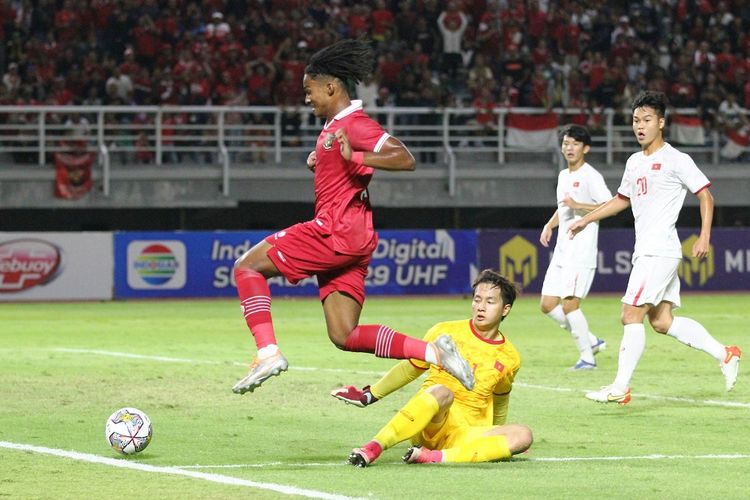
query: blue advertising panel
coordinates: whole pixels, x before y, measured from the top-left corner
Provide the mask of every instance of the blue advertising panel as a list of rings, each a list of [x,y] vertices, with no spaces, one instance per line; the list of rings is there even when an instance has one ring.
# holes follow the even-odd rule
[[[237,292],[232,269],[234,261],[246,251],[268,235],[270,231],[240,231],[234,232],[128,232],[115,234],[115,295],[119,298],[178,297],[235,297]],[[476,266],[478,239],[476,231],[419,230],[415,231],[380,231],[378,245],[373,255],[366,283],[368,294],[440,294],[465,293],[469,291],[472,266]],[[294,295],[317,296],[318,288],[315,278],[307,279],[293,286],[281,276],[268,281],[273,295]]]
[[[707,258],[700,261],[691,257],[692,247],[699,234],[698,229],[686,229],[678,231],[682,244],[683,259],[679,269],[683,291],[698,290],[750,290],[750,229],[722,229],[713,229],[711,240],[711,252]],[[480,268],[492,267],[521,284],[526,292],[540,292],[553,249],[543,247],[538,241],[540,230],[489,230],[480,232],[479,243],[479,256]],[[634,242],[634,231],[630,229],[600,229],[597,273],[592,286],[591,292],[624,292],[632,266],[631,261]]]

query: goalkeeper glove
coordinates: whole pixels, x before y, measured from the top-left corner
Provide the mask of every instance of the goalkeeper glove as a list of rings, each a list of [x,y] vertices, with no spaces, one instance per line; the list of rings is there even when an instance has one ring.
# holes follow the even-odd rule
[[[360,390],[353,386],[347,386],[335,389],[330,394],[334,397],[348,404],[354,405],[358,407],[365,407],[378,401],[378,398],[373,395],[370,390],[370,385],[364,387]]]

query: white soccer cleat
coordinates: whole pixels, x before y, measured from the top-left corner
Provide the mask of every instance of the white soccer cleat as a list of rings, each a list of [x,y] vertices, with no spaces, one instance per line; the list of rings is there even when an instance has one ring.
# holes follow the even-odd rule
[[[243,394],[246,392],[252,392],[270,377],[279,375],[283,371],[288,370],[288,363],[286,359],[280,351],[265,358],[255,358],[250,366],[248,374],[233,386],[232,391],[238,394]]]
[[[459,353],[457,348],[451,337],[447,335],[441,335],[433,342],[438,359],[439,366],[456,378],[467,390],[472,390],[475,383],[474,376],[468,363]]]
[[[629,388],[624,391],[616,388],[612,385],[604,386],[599,390],[586,393],[585,397],[590,400],[602,403],[617,403],[621,405],[624,405],[630,402],[631,398],[631,392]]]
[[[738,346],[726,346],[725,348],[726,354],[725,359],[719,364],[726,381],[726,391],[731,391],[736,383],[738,375],[740,358],[741,358],[741,351]]]
[[[596,363],[591,363],[582,359],[579,359],[574,366],[569,369],[572,371],[588,371],[595,370],[597,367]]]
[[[592,352],[595,355],[605,350],[606,350],[607,345],[604,339],[598,338],[597,339],[596,343],[591,346]]]

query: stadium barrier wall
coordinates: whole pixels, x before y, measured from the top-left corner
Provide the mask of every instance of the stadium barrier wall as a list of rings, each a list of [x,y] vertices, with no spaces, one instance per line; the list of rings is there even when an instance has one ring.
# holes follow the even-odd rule
[[[699,229],[678,230],[682,248],[682,261],[678,270],[681,280],[681,291],[713,291],[750,290],[750,229],[732,228],[717,228],[712,231],[710,255],[702,261],[691,257],[692,247],[699,234]],[[479,233],[479,268],[493,267],[522,285],[525,292],[540,292],[553,250],[544,247],[538,242],[540,230],[484,230]],[[624,293],[632,266],[631,262],[634,243],[634,233],[632,229],[600,229],[597,273],[592,286],[591,292],[617,292]]]
[[[178,297],[236,297],[236,287],[232,270],[234,261],[246,251],[271,233],[267,231],[242,231],[238,232],[193,232],[179,233],[169,232],[115,233],[115,297],[120,298]],[[380,231],[378,245],[373,255],[366,284],[369,294],[401,295],[406,294],[452,294],[470,292],[469,277],[477,260],[478,232],[473,230],[420,230],[416,231]],[[294,286],[281,277],[268,280],[273,295],[306,296],[317,296],[318,290],[315,278],[306,279]]]
[[[75,300],[106,300],[118,298],[236,297],[236,289],[232,269],[233,261],[271,231],[234,231],[228,232],[16,233],[0,232],[0,301]],[[366,283],[370,295],[469,294],[471,281],[481,268],[494,268],[522,285],[526,294],[539,292],[552,252],[538,243],[538,230],[382,230]],[[750,229],[721,228],[713,230],[710,256],[701,262],[689,255],[698,234],[697,229],[679,230],[684,258],[679,269],[683,291],[717,291],[750,290]],[[591,292],[624,292],[630,271],[634,236],[630,229],[600,229],[597,272]],[[281,277],[270,280],[271,292],[277,296],[318,296],[314,277],[293,286]]]
[[[24,233],[0,232],[0,301],[82,300],[111,300],[113,296],[114,259],[112,233],[66,233],[60,232]]]

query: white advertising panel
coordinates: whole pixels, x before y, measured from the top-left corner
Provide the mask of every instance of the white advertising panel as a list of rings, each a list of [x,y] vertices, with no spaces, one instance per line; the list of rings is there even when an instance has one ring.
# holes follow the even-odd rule
[[[113,278],[114,262],[112,233],[100,232],[79,233],[53,232],[0,232],[0,301],[75,300],[108,300],[113,298]]]

